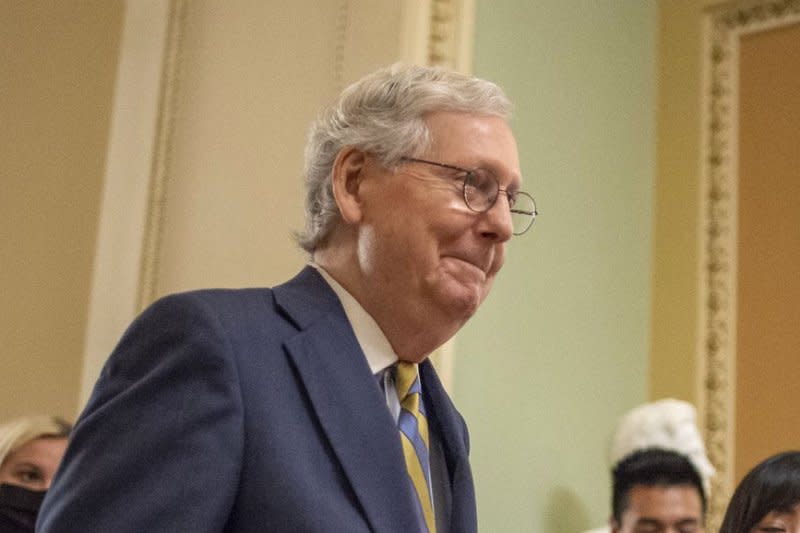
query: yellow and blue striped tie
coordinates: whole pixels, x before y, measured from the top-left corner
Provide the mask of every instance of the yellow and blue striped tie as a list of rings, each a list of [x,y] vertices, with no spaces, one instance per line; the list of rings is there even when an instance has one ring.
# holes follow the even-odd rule
[[[421,400],[421,389],[417,365],[401,361],[397,363],[395,384],[401,407],[398,423],[403,450],[407,469],[417,497],[417,501],[428,532],[432,533],[436,531],[432,498],[429,453],[429,439],[428,426],[424,406]]]

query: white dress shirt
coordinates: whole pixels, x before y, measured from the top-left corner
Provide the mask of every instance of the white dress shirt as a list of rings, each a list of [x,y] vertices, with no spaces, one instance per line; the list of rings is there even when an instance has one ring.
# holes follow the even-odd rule
[[[395,420],[399,420],[400,405],[391,371],[392,367],[399,359],[385,335],[375,321],[363,308],[355,298],[320,266],[310,261],[309,265],[315,268],[322,276],[336,294],[354,331],[357,340],[366,357],[369,366],[384,391],[387,405]]]
[[[372,372],[384,392],[386,403],[396,423],[398,421],[401,408],[395,385],[393,366],[399,359],[385,335],[373,318],[369,315],[355,298],[320,266],[311,261],[309,265],[316,269],[329,285],[338,297]],[[434,510],[443,500],[446,489],[447,478],[445,462],[441,446],[434,432],[430,432],[431,445],[430,465],[432,478],[432,503]],[[444,513],[435,513],[438,530],[448,531],[448,519]]]

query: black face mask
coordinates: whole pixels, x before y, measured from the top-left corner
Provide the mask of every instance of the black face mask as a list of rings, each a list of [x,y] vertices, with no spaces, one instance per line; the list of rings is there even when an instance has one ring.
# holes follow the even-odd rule
[[[33,491],[16,485],[2,484],[0,488],[0,533],[33,533],[38,512],[46,491]]]

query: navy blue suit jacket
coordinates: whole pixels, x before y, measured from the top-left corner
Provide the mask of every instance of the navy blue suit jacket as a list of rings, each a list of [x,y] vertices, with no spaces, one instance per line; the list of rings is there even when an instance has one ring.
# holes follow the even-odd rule
[[[75,428],[66,456],[41,509],[37,531],[46,532],[355,532],[415,532],[413,504],[396,426],[336,295],[314,269],[307,267],[294,279],[273,289],[207,290],[173,295],[159,300],[134,321],[110,357]],[[430,425],[442,444],[449,480],[449,521],[452,531],[469,532],[477,530],[473,484],[468,459],[467,427],[449,399],[429,362],[420,366]]]

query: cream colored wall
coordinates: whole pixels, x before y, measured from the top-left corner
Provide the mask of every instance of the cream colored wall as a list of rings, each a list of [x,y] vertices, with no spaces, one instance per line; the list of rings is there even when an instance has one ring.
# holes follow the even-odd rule
[[[192,2],[187,8],[170,173],[166,185],[163,230],[156,281],[156,295],[205,286],[273,285],[295,272],[304,259],[291,240],[291,230],[302,226],[302,148],[305,129],[321,104],[335,95],[335,68],[338,4],[331,2],[313,6],[309,3],[240,3],[232,8],[213,2]],[[303,20],[302,28],[291,20]]]
[[[342,87],[369,71],[400,59],[401,3],[386,0],[379,2],[224,2],[187,2],[181,49],[180,73],[166,191],[154,295],[207,286],[273,285],[295,274],[306,258],[293,241],[292,232],[303,227],[302,153],[309,123],[325,104],[331,101]]]
[[[122,18],[121,1],[89,0],[81,2],[0,2],[0,229],[0,353],[2,357],[0,419],[28,413],[56,413],[72,418],[78,406],[78,394],[91,275],[118,48]]]

